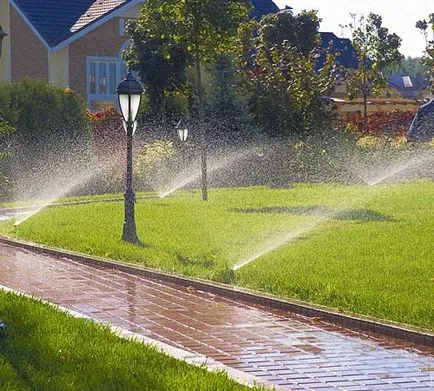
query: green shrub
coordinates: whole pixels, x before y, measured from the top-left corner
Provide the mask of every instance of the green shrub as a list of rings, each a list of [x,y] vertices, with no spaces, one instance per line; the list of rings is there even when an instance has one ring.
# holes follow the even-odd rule
[[[86,135],[88,129],[84,103],[71,89],[63,89],[48,85],[42,81],[30,80],[25,80],[19,82],[3,84],[0,87],[0,112],[4,119],[17,129],[16,135],[17,141],[23,146],[50,144],[69,144]]]
[[[177,157],[177,153],[173,141],[167,140],[156,140],[143,147],[142,151],[138,153],[134,166],[134,172],[140,187],[149,187],[153,188],[158,187],[170,180],[172,173],[177,171],[176,166],[178,162]]]
[[[10,140],[16,129],[7,122],[0,119],[0,161],[4,159],[8,155],[9,151]],[[0,198],[4,198],[8,193],[10,189],[9,182],[7,176],[3,172],[3,168],[0,173]]]
[[[16,130],[9,142],[10,150],[7,158],[3,160],[0,174],[10,179],[13,192],[22,194],[37,185],[40,187],[44,176],[54,177],[53,169],[59,171],[63,169],[65,173],[71,172],[73,167],[89,158],[89,132],[88,119],[84,102],[71,89],[63,89],[51,86],[42,81],[30,80],[24,80],[19,82],[0,84],[0,117]],[[30,183],[24,183],[23,177],[27,179]]]

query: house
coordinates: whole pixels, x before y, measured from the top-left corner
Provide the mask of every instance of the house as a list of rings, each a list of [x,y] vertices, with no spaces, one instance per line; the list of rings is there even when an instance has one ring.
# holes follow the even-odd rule
[[[358,69],[358,63],[357,54],[354,48],[350,39],[346,38],[341,38],[337,37],[334,33],[330,32],[320,32],[321,47],[322,49],[319,56],[318,61],[318,67],[321,68],[325,62],[326,57],[326,53],[330,53],[336,55],[336,61],[341,65],[347,69]]]
[[[122,53],[130,41],[125,33],[125,24],[127,20],[137,18],[144,0],[0,0],[0,24],[7,35],[3,40],[3,48],[0,60],[0,81],[16,81],[27,78],[46,80],[53,85],[70,88],[85,98],[90,109],[95,110],[101,107],[115,104],[117,99],[115,91],[118,84],[126,73],[126,66],[122,59]],[[272,0],[252,0],[254,8],[251,16],[256,17],[279,10]]]
[[[328,53],[335,55],[337,63],[344,67],[346,70],[358,69],[358,63],[357,54],[350,39],[337,37],[333,32],[320,32],[320,44],[319,55],[316,66],[318,70],[323,67]],[[335,86],[332,96],[334,98],[342,99],[347,97],[346,84],[344,81]]]
[[[419,74],[414,77],[408,75],[404,75],[398,72],[396,72],[391,74],[388,78],[388,87],[395,90],[401,97],[408,99],[420,99],[422,95],[424,90],[428,87],[428,82],[424,76]]]

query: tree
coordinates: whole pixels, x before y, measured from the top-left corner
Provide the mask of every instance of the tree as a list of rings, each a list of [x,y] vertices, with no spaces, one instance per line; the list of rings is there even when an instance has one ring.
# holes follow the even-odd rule
[[[420,29],[424,35],[425,39],[426,47],[425,54],[423,58],[423,62],[427,69],[427,74],[429,78],[430,82],[429,91],[434,95],[434,13],[429,15],[428,20],[421,20],[416,23],[416,28]],[[429,39],[428,29],[432,30],[432,39]]]
[[[304,11],[299,14],[294,15],[291,8],[288,8],[275,14],[267,15],[260,23],[261,42],[269,49],[275,45],[282,51],[286,41],[292,47],[296,48],[299,53],[303,55],[308,55],[319,43],[319,34],[318,32],[320,20],[317,15],[316,11]]]
[[[209,63],[219,55],[225,54],[233,50],[238,25],[249,18],[250,4],[247,0],[147,0],[144,4],[135,28],[138,34],[144,34],[151,39],[157,39],[161,45],[156,49],[166,59],[170,59],[174,47],[180,47],[187,55],[187,64],[194,67],[197,81],[198,110],[198,118],[201,134],[202,198],[207,201],[207,174],[206,151],[206,136],[204,128],[204,97],[202,77],[202,66]]]
[[[347,90],[350,100],[362,95],[364,107],[364,111],[363,115],[366,123],[367,117],[367,100],[371,95],[380,93],[387,86],[387,79],[386,72],[396,66],[399,65],[403,57],[399,50],[401,43],[401,38],[394,33],[389,33],[388,29],[382,26],[382,17],[371,12],[366,19],[362,16],[360,19],[359,26],[349,25],[353,30],[352,42],[357,54],[358,66],[355,72],[349,74],[347,81]]]
[[[424,59],[421,57],[405,57],[401,62],[398,67],[393,70],[394,72],[398,72],[403,75],[408,75],[414,80],[422,78],[426,78],[426,76],[428,69],[424,63]]]
[[[329,116],[327,106],[322,97],[330,93],[339,74],[339,69],[333,56],[327,54],[325,64],[321,69],[317,69],[319,36],[318,32],[319,20],[315,12],[303,12],[298,15],[293,15],[290,9],[280,13],[266,16],[260,22],[252,21],[241,28],[239,37],[241,50],[240,55],[240,63],[245,85],[250,93],[250,109],[254,116],[256,121],[269,135],[278,136],[285,136],[292,135],[301,136],[315,131],[324,124]]]
[[[212,139],[218,139],[224,142],[244,141],[248,135],[252,133],[252,119],[248,111],[247,99],[239,93],[238,88],[239,81],[237,75],[234,59],[230,56],[219,56],[211,66],[209,81],[209,91],[205,98],[205,113],[207,118],[212,122],[211,127],[208,132]]]
[[[182,88],[186,82],[186,77],[187,53],[182,46],[176,44],[168,37],[156,36],[151,30],[144,28],[137,28],[136,21],[131,21],[128,25],[128,33],[131,37],[131,42],[129,47],[124,53],[124,58],[127,62],[130,69],[138,72],[141,80],[145,88],[149,102],[148,116],[152,118],[160,118],[165,122],[167,103],[166,96]]]

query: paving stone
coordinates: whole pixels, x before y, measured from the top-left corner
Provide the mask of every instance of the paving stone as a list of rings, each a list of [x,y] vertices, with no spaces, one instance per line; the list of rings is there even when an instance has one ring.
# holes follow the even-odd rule
[[[415,351],[415,346],[387,339],[373,337],[302,316],[249,304],[233,299],[186,288],[181,286],[98,266],[94,267],[63,259],[39,255],[0,244],[0,284],[44,299],[95,318],[194,353],[201,353],[228,366],[238,369],[274,384],[292,390],[345,390],[349,391],[383,389],[432,389],[434,385],[429,368],[434,368],[434,352],[423,349]]]

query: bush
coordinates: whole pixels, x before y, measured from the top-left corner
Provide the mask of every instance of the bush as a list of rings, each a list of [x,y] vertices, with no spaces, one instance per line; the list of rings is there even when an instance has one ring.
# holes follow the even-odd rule
[[[3,91],[0,97],[0,111],[3,115],[4,119],[17,129],[16,136],[19,142],[25,145],[44,144],[44,143],[55,144],[64,142],[69,143],[87,134],[87,120],[84,103],[71,89],[61,89],[36,80],[25,80],[14,83],[4,84],[0,87]]]
[[[90,121],[91,135],[93,150],[101,157],[113,156],[113,153],[117,155],[125,150],[126,137],[122,122],[122,116],[113,107],[102,111],[93,113],[88,110],[87,115]]]
[[[349,117],[346,127],[365,136],[369,136],[390,138],[394,138],[402,136],[406,136],[416,112],[411,110],[404,111],[396,110],[391,112],[378,111],[368,115],[366,127],[364,124],[364,119],[362,114],[356,114]]]
[[[8,155],[10,147],[10,139],[15,131],[15,128],[7,122],[0,119],[0,160],[2,160]],[[8,194],[10,190],[9,181],[7,177],[2,173],[0,173],[0,198],[4,198]]]
[[[84,102],[72,90],[58,88],[37,80],[25,80],[18,82],[0,84],[0,117],[16,130],[9,141],[10,152],[7,157],[2,163],[2,174],[11,179],[14,193],[26,193],[29,188],[36,186],[43,187],[47,179],[59,175],[66,176],[78,162],[84,161],[89,158],[88,153],[89,129]]]
[[[138,154],[134,164],[134,171],[135,175],[138,180],[138,186],[144,188],[149,188],[158,189],[171,181],[173,174],[179,171],[179,157],[172,141],[168,140],[156,140],[144,146]]]

